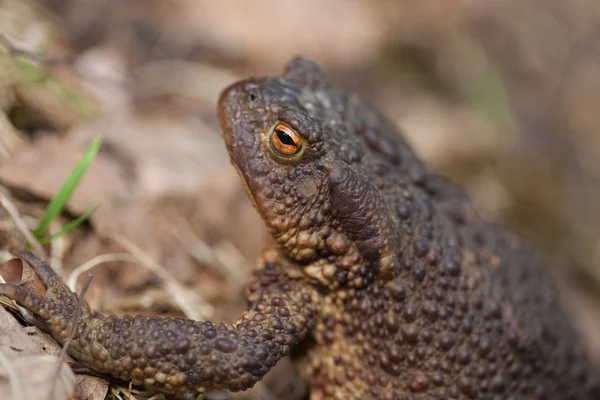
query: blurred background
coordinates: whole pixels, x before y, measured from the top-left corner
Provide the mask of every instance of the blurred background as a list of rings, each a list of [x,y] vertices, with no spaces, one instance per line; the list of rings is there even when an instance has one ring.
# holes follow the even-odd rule
[[[65,272],[99,254],[137,249],[165,268],[195,294],[201,317],[233,322],[244,307],[244,286],[249,268],[262,246],[265,229],[249,202],[225,151],[216,120],[215,103],[221,89],[234,81],[254,75],[280,74],[287,59],[299,54],[311,57],[323,65],[334,81],[366,96],[391,118],[430,167],[466,187],[483,213],[501,220],[536,245],[552,273],[559,278],[560,291],[585,336],[595,359],[600,358],[600,3],[595,0],[436,0],[297,0],[279,1],[141,0],[0,0],[0,188],[32,225],[94,137],[103,135],[101,151],[69,204],[63,223],[101,203],[88,224],[52,245],[50,254],[64,265]],[[113,262],[94,269],[94,280],[86,297],[93,307],[106,312],[181,315],[155,275],[135,263]],[[290,364],[282,363],[259,388],[238,398],[301,399],[304,391]],[[4,246],[12,235],[9,218],[1,211]]]

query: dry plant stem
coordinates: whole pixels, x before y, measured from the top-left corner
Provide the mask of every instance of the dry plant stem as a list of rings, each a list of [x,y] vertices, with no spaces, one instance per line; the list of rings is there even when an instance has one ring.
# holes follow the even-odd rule
[[[90,270],[94,267],[100,264],[110,262],[120,261],[125,262],[129,262],[139,264],[140,259],[134,255],[127,253],[111,253],[97,256],[82,264],[73,270],[70,274],[67,279],[67,284],[72,291],[76,293],[77,282],[82,273],[86,272]]]
[[[243,287],[247,282],[247,277],[249,269],[245,264],[243,257],[235,247],[231,243],[227,251],[234,253],[230,257],[226,257],[220,252],[214,250],[205,242],[196,235],[187,221],[180,219],[178,224],[172,230],[172,232],[195,260],[204,265],[208,266],[216,272],[232,281],[236,289]]]
[[[71,331],[69,335],[65,341],[61,350],[50,394],[49,400],[50,400],[52,395],[55,391],[55,386],[59,379],[60,373],[61,368],[68,349],[69,345],[77,333],[78,322],[81,312],[83,306],[84,298],[86,292],[92,279],[92,275],[89,275],[81,290],[72,320],[72,324]]]
[[[12,389],[12,393],[14,400],[26,400],[23,392],[21,379],[14,369],[10,360],[4,354],[0,352],[0,363],[5,369]]]
[[[29,243],[34,251],[40,258],[44,259],[48,258],[46,252],[33,235],[21,217],[15,205],[0,191],[0,205],[4,208],[11,218],[15,225],[19,231],[25,238]]]
[[[194,320],[206,320],[213,316],[214,310],[212,306],[204,301],[199,293],[194,293],[194,301],[190,301],[191,294],[188,289],[182,285],[165,269],[129,240],[121,235],[111,231],[109,236],[127,250],[137,257],[138,262],[156,274],[165,283],[165,288],[169,293],[173,299],[187,317]]]
[[[251,269],[250,265],[247,260],[236,246],[230,240],[225,240],[218,243],[216,247],[215,253],[220,261],[225,265],[230,266],[233,270],[235,279],[240,282],[244,287],[247,285],[249,276]]]
[[[110,391],[111,395],[118,399],[122,399],[125,398],[129,400],[135,400],[142,399],[146,400],[159,399],[165,399],[164,394],[160,393],[152,394],[149,397],[149,393],[155,393],[150,391],[144,390],[141,391],[133,388],[131,381],[127,387],[119,386],[111,386]]]
[[[50,242],[50,263],[55,271],[60,275],[62,275],[63,267],[62,261],[64,257],[66,251],[67,245],[66,235],[59,235]],[[50,231],[50,235],[54,235],[55,233],[59,232],[62,227],[57,221],[53,221],[50,225],[49,229]]]

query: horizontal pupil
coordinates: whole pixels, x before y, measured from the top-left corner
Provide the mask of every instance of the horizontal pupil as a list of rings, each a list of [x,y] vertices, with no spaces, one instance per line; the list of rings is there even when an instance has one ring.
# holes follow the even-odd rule
[[[279,140],[284,144],[287,145],[296,145],[296,144],[291,136],[286,132],[282,130],[277,130],[276,132]]]

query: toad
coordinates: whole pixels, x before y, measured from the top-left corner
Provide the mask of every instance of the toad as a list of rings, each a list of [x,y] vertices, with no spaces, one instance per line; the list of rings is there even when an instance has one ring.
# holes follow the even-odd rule
[[[291,355],[308,385],[311,399],[600,399],[597,375],[557,298],[556,292],[531,249],[507,229],[480,217],[466,194],[447,180],[429,171],[388,119],[358,95],[335,86],[316,63],[298,57],[289,62],[282,76],[248,79],[226,88],[219,99],[218,115],[229,154],[254,205],[270,230],[271,238],[252,273],[248,291],[248,308],[235,323],[200,322],[179,318],[101,316],[84,304],[75,335],[67,350],[77,361],[95,372],[168,393],[197,395],[214,389],[243,390],[256,384],[283,356]],[[63,344],[71,329],[77,298],[49,266],[25,252],[21,256],[31,263],[48,289],[44,297],[12,284],[0,284],[0,292],[33,313],[36,325],[41,325]]]

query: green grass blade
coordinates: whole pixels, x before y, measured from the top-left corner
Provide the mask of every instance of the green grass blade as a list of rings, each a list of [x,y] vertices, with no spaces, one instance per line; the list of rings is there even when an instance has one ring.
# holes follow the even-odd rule
[[[61,236],[67,233],[78,226],[90,217],[98,208],[101,204],[98,204],[84,214],[80,215],[79,217],[65,225],[59,232],[57,232],[50,236],[43,238],[39,239],[40,244],[44,245]]]
[[[90,145],[81,159],[73,169],[59,191],[50,202],[43,217],[38,226],[33,232],[36,238],[40,239],[47,229],[51,222],[59,216],[67,203],[73,192],[76,188],[81,178],[95,157],[100,147],[102,138],[98,135]]]

